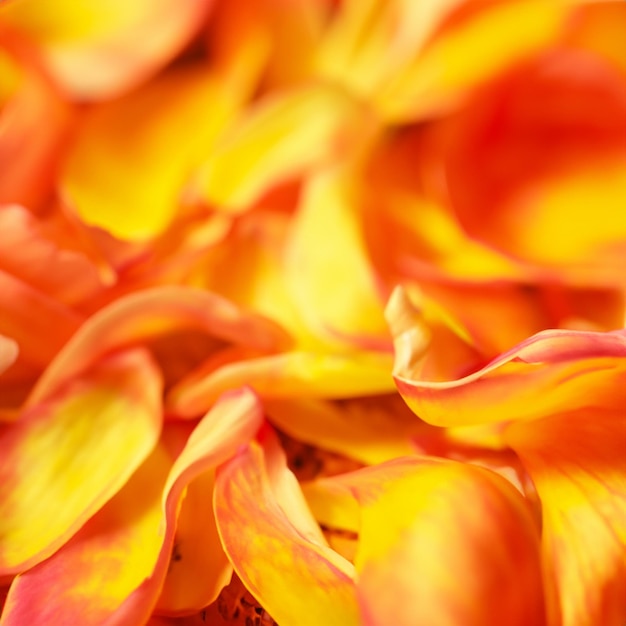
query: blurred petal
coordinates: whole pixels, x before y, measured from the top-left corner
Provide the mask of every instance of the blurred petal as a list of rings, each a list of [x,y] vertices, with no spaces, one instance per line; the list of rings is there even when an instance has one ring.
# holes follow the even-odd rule
[[[159,554],[152,575],[141,584],[106,622],[107,626],[134,626],[147,621],[157,602],[164,585],[167,595],[162,599],[168,610],[187,610],[195,604],[198,610],[213,600],[221,585],[227,581],[229,572],[220,567],[212,568],[198,577],[197,559],[189,555],[196,549],[193,543],[177,543],[177,518],[186,489],[197,479],[205,475],[234,454],[239,446],[246,444],[256,433],[262,423],[262,411],[257,399],[249,390],[239,389],[224,396],[196,427],[170,471],[162,497],[161,544]],[[223,558],[218,553],[218,563],[223,563]],[[181,536],[189,538],[184,528]],[[217,542],[214,549],[219,550]]]
[[[317,626],[321,623],[340,626],[356,625],[360,623],[354,594],[353,571],[351,564],[325,545],[312,541],[311,535],[303,535],[298,522],[294,525],[293,517],[310,516],[308,510],[286,508],[281,501],[288,493],[282,492],[282,498],[276,494],[275,479],[289,472],[283,462],[270,473],[271,455],[257,444],[251,444],[219,469],[216,482],[215,503],[218,528],[226,551],[238,575],[250,591],[277,622],[283,625]],[[287,486],[299,500],[297,483],[292,479]]]
[[[516,490],[503,479],[490,471],[458,463],[402,459],[357,472],[351,488],[362,507],[362,521],[355,565],[358,575],[358,594],[364,623],[371,625],[412,625],[426,622],[432,626],[455,624],[471,626],[545,624],[538,531],[527,504]],[[350,475],[346,475],[346,482],[350,485]]]
[[[18,422],[2,428],[0,440],[0,471],[3,487],[0,502],[0,575],[19,572],[49,556],[72,536],[84,522],[116,494],[154,447],[161,429],[160,380],[152,362],[142,350],[117,355],[68,385],[44,404],[36,405],[22,415]]]
[[[81,98],[112,97],[144,80],[172,58],[185,45],[201,24],[211,3],[207,0],[141,0],[131,3],[120,0],[112,0],[104,4],[71,0],[15,0],[2,9],[0,23],[10,27],[39,47],[48,68],[59,82],[71,95]]]
[[[121,604],[127,596],[152,574],[161,543],[161,492],[172,462],[163,447],[158,446],[117,495],[90,519],[77,534],[48,559],[16,577],[11,587],[1,622],[3,626],[17,626],[40,623],[101,625]]]
[[[331,162],[358,145],[365,129],[373,123],[363,106],[338,89],[321,84],[307,85],[267,96],[247,112],[218,143],[215,153],[207,163],[204,177],[201,183],[203,195],[209,203],[225,210],[240,211],[245,209],[274,187]]]
[[[8,8],[5,3],[0,10],[0,45],[6,45],[6,51],[0,49],[0,108],[1,114],[0,141],[0,204],[18,202],[37,211],[52,191],[57,166],[56,161],[61,156],[70,126],[70,107],[62,100],[57,88],[37,69],[37,61],[31,58],[13,38],[7,37],[2,28],[2,12]],[[6,52],[15,48],[14,55]]]
[[[98,105],[88,113],[68,156],[61,178],[61,188],[82,219],[89,224],[98,226],[122,239],[146,240],[162,233],[180,209],[185,182],[231,116],[240,96],[229,79],[203,67],[188,67],[169,71],[140,89],[113,101]],[[128,136],[134,137],[129,145]]]
[[[623,404],[615,410],[609,411],[594,407],[527,423],[519,422],[512,425],[505,431],[505,438],[520,457],[533,481],[541,501],[543,515],[542,540],[544,555],[544,571],[548,580],[556,585],[558,600],[550,608],[555,623],[565,626],[622,626],[626,620],[626,431],[626,417]]]
[[[30,212],[17,205],[0,207],[0,231],[3,237],[3,243],[0,249],[0,269],[27,283],[36,289],[61,302],[72,305],[94,294],[103,286],[96,267],[87,257],[72,250],[64,249],[48,236]]]
[[[12,365],[15,361],[19,353],[19,348],[17,343],[10,338],[0,335],[0,374]]]
[[[354,342],[362,347],[386,347],[389,341],[388,332],[383,315],[382,294],[376,284],[373,268],[368,257],[357,211],[355,191],[347,176],[343,177],[334,172],[311,177],[305,187],[301,204],[292,222],[287,242],[286,256],[287,280],[301,314],[315,331]]]
[[[191,417],[205,411],[222,392],[248,384],[262,397],[305,397],[342,398],[390,392],[394,387],[390,372],[392,358],[389,354],[363,351],[345,355],[307,352],[289,352],[244,360],[237,352],[233,354],[234,362],[225,362],[218,358],[207,371],[195,373],[184,379],[170,391],[166,399],[166,404],[173,413]]]
[[[389,302],[387,313],[396,347],[394,376],[399,391],[414,412],[427,422],[442,426],[455,426],[542,417],[572,407],[602,406],[607,407],[626,407],[626,390],[620,382],[626,370],[626,332],[621,330],[607,333],[578,331],[547,330],[534,335],[473,373],[455,380],[433,381],[423,379],[421,375],[423,364],[429,358],[427,330],[404,293],[398,289]]]
[[[29,399],[31,405],[47,395],[63,381],[70,379],[103,355],[127,346],[141,344],[153,338],[163,336],[181,329],[195,329],[222,340],[246,345],[261,350],[270,350],[282,345],[288,341],[281,329],[263,318],[244,313],[228,301],[214,294],[186,287],[171,286],[154,288],[132,294],[113,303],[90,318],[64,347],[39,380]]]

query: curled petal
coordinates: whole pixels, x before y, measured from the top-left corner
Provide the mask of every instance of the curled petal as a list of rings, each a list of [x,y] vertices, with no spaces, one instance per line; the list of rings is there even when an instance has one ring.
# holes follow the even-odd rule
[[[0,434],[0,474],[3,486],[0,501],[0,575],[19,572],[49,556],[72,536],[80,526],[119,490],[154,447],[161,429],[160,376],[144,351],[132,351],[112,357],[87,374],[69,384],[46,402],[32,407],[23,414],[17,423],[2,427]]]
[[[289,472],[282,461],[272,469],[271,451],[252,443],[218,470],[215,494],[215,504],[218,527],[226,551],[238,575],[250,591],[275,620],[284,625],[316,626],[322,623],[339,626],[360,624],[354,591],[353,569],[350,563],[315,538],[316,532],[305,530],[311,528],[310,513],[300,505],[302,496],[293,477],[280,487],[276,485],[277,479]],[[284,502],[291,492],[290,508]]]
[[[469,465],[413,457],[396,460],[334,479],[350,488],[361,505],[361,525],[355,563],[357,574],[357,590],[364,623],[371,626],[393,624],[401,626],[423,623],[437,625],[460,624],[469,626],[545,624],[544,597],[541,570],[539,530],[524,499],[508,482],[492,472]]]
[[[574,411],[528,423],[520,422],[511,425],[504,433],[507,442],[517,453],[533,481],[541,502],[543,515],[542,536],[545,576],[556,589],[556,601],[550,606],[554,622],[567,626],[621,626],[626,620],[626,467],[624,462],[626,449],[626,418],[623,406],[610,412],[599,407]]]
[[[465,425],[542,417],[566,408],[587,406],[622,407],[626,405],[626,390],[621,383],[626,369],[626,331],[602,332],[551,330],[538,333],[471,374],[454,380],[434,381],[422,379],[421,371],[429,357],[423,323],[403,292],[396,291],[388,306],[387,313],[396,347],[395,379],[398,389],[409,405],[421,418],[430,423],[445,426]]]
[[[144,80],[163,65],[183,47],[201,24],[211,3],[207,0],[141,0],[130,5],[122,0],[114,0],[104,5],[66,0],[60,1],[16,0],[3,9],[0,23],[13,29],[38,47],[49,70],[71,95],[81,98],[95,98],[112,97]]]
[[[282,331],[268,320],[249,314],[245,314],[228,301],[217,295],[190,288],[173,286],[149,289],[120,299],[90,318],[64,347],[39,380],[29,399],[30,404],[37,402],[64,381],[75,376],[100,357],[110,352],[182,329],[195,329],[222,340],[245,344],[256,349],[273,349],[289,341]]]

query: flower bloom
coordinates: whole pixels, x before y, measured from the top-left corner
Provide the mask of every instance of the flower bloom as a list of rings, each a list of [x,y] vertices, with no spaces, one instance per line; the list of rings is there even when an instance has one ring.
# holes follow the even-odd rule
[[[423,0],[169,0],[104,3],[8,0],[0,12],[0,626],[41,623],[134,626],[221,624],[460,626],[623,626],[626,620],[626,231],[626,52],[622,41],[626,7],[621,1]]]

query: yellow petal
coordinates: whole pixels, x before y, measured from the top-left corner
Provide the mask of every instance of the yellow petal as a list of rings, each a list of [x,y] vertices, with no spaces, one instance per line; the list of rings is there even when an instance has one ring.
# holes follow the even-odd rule
[[[207,163],[202,185],[203,195],[209,203],[226,210],[241,212],[274,187],[333,161],[346,154],[360,143],[364,124],[372,123],[362,106],[339,90],[328,86],[314,84],[288,90],[268,96],[247,112],[218,143],[215,153]]]
[[[111,97],[143,80],[172,58],[187,42],[197,29],[211,4],[205,0],[141,0],[132,3],[116,0],[102,4],[79,0],[18,0],[5,6],[0,16],[0,22],[14,29],[39,47],[47,66],[56,78],[72,95],[83,98]]]
[[[239,97],[226,78],[204,68],[194,66],[168,72],[142,88],[123,97],[97,106],[88,113],[69,154],[61,176],[61,188],[84,222],[102,228],[122,239],[145,240],[160,234],[170,223],[179,209],[186,181],[204,153],[211,145],[231,115]]]
[[[546,579],[556,587],[556,600],[551,607],[553,622],[567,626],[621,626],[626,620],[626,468],[624,463],[626,450],[626,419],[623,404],[615,410],[604,410],[600,407],[578,410],[528,423],[519,422],[509,427],[505,433],[506,440],[518,454],[531,477],[541,501],[542,515],[542,543]]]
[[[122,353],[104,362],[96,369],[71,383],[44,404],[34,406],[23,415],[17,423],[4,427],[1,436],[2,454],[0,458],[3,489],[0,501],[0,572],[4,574],[18,572],[46,558],[79,529],[81,525],[119,490],[154,447],[161,429],[160,380],[152,362],[143,351]]]
[[[302,535],[292,520],[295,511],[284,511],[274,492],[267,466],[268,459],[259,445],[251,444],[219,469],[214,497],[219,531],[227,553],[238,575],[249,590],[277,622],[285,626],[298,625],[303,626],[325,624],[340,626],[356,625],[360,623],[355,598],[351,564],[325,545],[314,542]],[[242,538],[241,527],[246,528],[249,535]],[[290,489],[297,490],[297,483],[292,480]],[[279,473],[289,472],[283,464]]]
[[[357,589],[364,623],[378,625],[396,624],[400,626],[427,623],[432,626],[459,624],[470,626],[545,624],[538,528],[524,499],[507,481],[487,470],[459,463],[405,458],[347,475],[345,481],[362,505],[362,521],[355,564],[358,575]]]

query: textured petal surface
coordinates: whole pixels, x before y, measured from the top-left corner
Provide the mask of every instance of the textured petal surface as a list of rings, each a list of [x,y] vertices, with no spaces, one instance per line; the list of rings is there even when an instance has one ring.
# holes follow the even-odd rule
[[[507,441],[518,454],[533,481],[542,504],[543,520],[542,537],[545,577],[556,585],[557,599],[551,609],[553,619],[564,626],[620,626],[626,619],[626,416],[623,404],[617,411],[607,411],[599,407],[564,414],[529,423],[519,422],[509,427],[505,434]]]
[[[340,626],[358,625],[359,621],[352,577],[353,571],[351,564],[325,545],[312,540],[311,535],[302,532],[302,515],[311,515],[299,505],[290,508],[285,505],[285,484],[278,496],[275,490],[277,478],[288,471],[284,464],[273,471],[267,466],[273,462],[259,444],[251,444],[218,470],[215,495],[215,503],[218,526],[223,543],[235,570],[246,586],[279,624],[286,625],[316,626],[322,623]],[[299,490],[295,481],[286,486],[287,491]],[[257,568],[262,561],[264,568]]]
[[[390,302],[387,312],[396,344],[396,360],[394,375],[399,390],[411,408],[425,421],[442,426],[452,426],[542,417],[573,406],[589,406],[622,407],[626,405],[626,392],[620,382],[626,370],[626,333],[622,330],[607,333],[576,331],[543,331],[531,337],[482,368],[462,378],[435,382],[422,379],[420,372],[429,356],[427,331],[409,301],[398,291]]]
[[[352,489],[362,506],[362,521],[355,564],[358,575],[358,593],[364,624],[408,626],[419,623],[445,626],[459,624],[470,626],[544,624],[544,606],[539,545],[539,533],[527,504],[516,490],[502,478],[486,470],[456,463],[403,459],[362,471]]]
[[[21,571],[47,557],[79,529],[82,524],[117,492],[151,451],[157,441],[161,426],[160,393],[160,378],[151,361],[142,350],[120,354],[103,363],[97,368],[72,382],[44,404],[36,405],[24,413],[16,424],[2,428],[0,443],[0,471],[2,486],[0,502],[0,574],[7,574]]]

